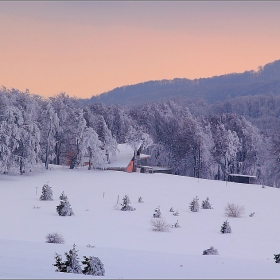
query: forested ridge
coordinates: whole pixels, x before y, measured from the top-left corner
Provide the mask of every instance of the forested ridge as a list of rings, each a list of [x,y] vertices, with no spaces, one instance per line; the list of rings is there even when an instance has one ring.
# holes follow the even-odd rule
[[[132,107],[96,103],[83,105],[75,98],[71,98],[66,93],[61,93],[53,97],[45,98],[15,89],[8,89],[1,87],[0,94],[0,174],[8,174],[12,173],[21,174],[32,171],[39,165],[43,163],[47,169],[49,163],[63,165],[68,164],[70,168],[74,168],[81,163],[82,158],[86,153],[95,168],[103,168],[106,163],[110,161],[109,155],[117,153],[117,143],[128,143],[135,148],[141,143],[145,152],[151,155],[151,164],[157,166],[168,166],[172,168],[173,174],[220,180],[227,180],[228,173],[235,173],[255,175],[259,183],[278,186],[280,182],[279,172],[280,150],[279,131],[280,97],[272,95],[246,96],[212,104],[198,101],[184,104],[170,100],[151,102]]]

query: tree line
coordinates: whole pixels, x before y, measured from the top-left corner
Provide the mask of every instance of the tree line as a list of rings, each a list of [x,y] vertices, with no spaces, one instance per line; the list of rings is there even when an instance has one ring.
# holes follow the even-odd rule
[[[44,164],[47,170],[50,163],[60,165],[68,165],[73,168],[80,164],[83,156],[88,155],[90,164],[88,168],[103,168],[117,152],[117,143],[128,143],[135,149],[142,143],[144,153],[150,154],[150,165],[171,167],[173,174],[178,175],[220,180],[227,180],[228,174],[235,173],[255,175],[259,183],[270,185],[278,184],[279,176],[279,144],[277,128],[279,122],[277,105],[280,99],[274,96],[254,96],[254,102],[247,102],[246,98],[217,103],[213,105],[191,103],[187,104],[179,104],[170,100],[148,103],[134,107],[107,105],[101,103],[87,104],[80,103],[78,99],[69,97],[65,92],[49,98],[42,97],[14,89],[7,89],[3,86],[0,90],[0,170],[2,174],[16,173],[21,174],[32,171],[39,164]]]

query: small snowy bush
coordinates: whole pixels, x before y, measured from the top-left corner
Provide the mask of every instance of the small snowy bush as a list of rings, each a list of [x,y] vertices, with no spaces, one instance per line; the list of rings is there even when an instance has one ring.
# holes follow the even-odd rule
[[[226,220],[221,227],[221,228],[220,232],[224,234],[225,233],[231,233],[231,228],[228,221]]]
[[[212,207],[209,201],[209,199],[207,196],[206,200],[202,201],[202,205],[201,208],[204,209],[212,209]]]
[[[172,228],[179,228],[180,226],[178,221],[178,219],[174,225],[172,225]]]
[[[213,249],[215,248],[211,246],[210,248],[203,251],[203,255],[218,255],[218,253],[217,249]]]
[[[240,206],[236,204],[230,203],[229,202],[225,208],[225,215],[228,217],[241,217],[241,216],[245,211],[245,210],[244,206]]]
[[[68,199],[64,200],[60,200],[60,205],[57,206],[56,209],[59,215],[62,216],[70,216],[74,215],[74,213],[68,200]]]
[[[49,243],[56,243],[60,244],[64,243],[64,239],[62,235],[58,233],[50,233],[46,235],[46,242]]]
[[[274,258],[276,263],[280,263],[280,254],[274,254]]]
[[[199,205],[198,200],[199,200],[197,196],[196,195],[196,199],[195,197],[190,204],[190,205],[189,207],[192,212],[198,212],[199,210]]]
[[[82,274],[82,270],[79,260],[77,252],[78,252],[75,247],[76,245],[74,244],[72,249],[68,252],[65,252],[66,259],[63,263],[61,255],[57,255],[59,254],[55,253],[55,257],[56,263],[52,265],[57,267],[56,271],[59,272],[65,272],[69,273]]]
[[[140,203],[143,203],[144,202],[142,197],[140,196],[138,199],[139,204]]]
[[[172,206],[169,211],[172,212],[174,212],[174,210]]]
[[[86,265],[85,266],[82,272],[83,274],[88,275],[99,276],[103,276],[105,275],[105,271],[104,266],[100,259],[98,257],[94,257],[92,256],[88,257],[84,256],[84,261],[82,261],[82,264]]]
[[[175,216],[179,216],[179,212],[176,210],[177,211],[172,214]]]
[[[253,217],[255,214],[255,212],[253,212],[249,214],[249,217]]]
[[[129,205],[131,203],[128,195],[125,195],[123,198],[123,202],[121,204],[121,209],[119,210],[124,211],[132,211],[136,210],[136,209]]]
[[[171,227],[171,225],[167,223],[164,219],[160,218],[161,219],[152,219],[150,222],[152,226],[152,230],[155,231],[160,231],[162,232],[169,231]]]
[[[160,206],[159,206],[154,210],[155,212],[153,215],[154,218],[161,218],[161,215]]]
[[[43,185],[42,190],[42,195],[40,196],[40,200],[53,200],[53,192],[51,188],[48,184],[44,184],[46,185]]]

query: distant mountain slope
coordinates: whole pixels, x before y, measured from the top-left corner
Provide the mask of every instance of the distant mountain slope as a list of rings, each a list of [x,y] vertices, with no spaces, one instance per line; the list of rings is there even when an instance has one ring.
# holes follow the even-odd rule
[[[280,94],[280,60],[278,60],[267,64],[263,67],[259,67],[259,71],[246,71],[242,73],[235,73],[207,78],[203,78],[191,80],[184,78],[182,79],[176,78],[172,80],[165,80],[149,81],[133,85],[129,85],[116,88],[110,91],[91,98],[83,101],[87,103],[92,103],[101,102],[105,104],[111,104],[128,105],[139,104],[151,101],[156,101],[167,98],[177,98],[182,97],[190,99],[197,98],[202,98],[211,103],[218,101],[223,101],[229,98],[240,96],[272,93],[276,95]]]

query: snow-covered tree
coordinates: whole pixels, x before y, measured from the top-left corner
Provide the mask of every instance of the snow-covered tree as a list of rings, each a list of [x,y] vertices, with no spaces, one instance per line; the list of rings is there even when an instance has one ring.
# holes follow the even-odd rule
[[[76,245],[74,244],[72,249],[69,250],[69,252],[65,252],[66,259],[63,263],[61,255],[58,255],[56,252],[55,257],[56,263],[54,264],[53,265],[57,267],[56,271],[59,272],[65,272],[69,273],[82,274],[82,269],[79,260],[78,254],[78,250],[76,249]]]
[[[69,199],[64,199],[66,200],[60,200],[60,204],[56,207],[57,212],[59,215],[60,216],[70,216],[74,215],[74,213],[68,200]]]
[[[280,254],[274,254],[274,257],[275,263],[280,263]]]
[[[112,155],[114,157],[116,155],[117,147],[117,143],[115,139],[116,138],[113,138],[112,134],[107,125],[103,117],[104,116],[99,115],[98,118],[97,125],[97,129],[96,131],[98,135],[99,139],[102,143],[102,148],[105,152],[107,158],[107,162],[110,163],[110,155]]]
[[[224,234],[225,233],[231,233],[231,228],[228,221],[226,220],[221,227],[221,228],[220,232]]]
[[[51,102],[48,100],[42,109],[42,113],[40,119],[41,141],[42,157],[43,155],[46,170],[47,169],[48,169],[49,161],[55,157],[55,151],[56,141],[55,136],[56,134],[59,130],[59,120],[57,114],[54,109]]]
[[[212,207],[209,201],[209,199],[207,196],[206,200],[202,201],[202,203],[201,208],[204,209],[212,209]]]
[[[44,184],[42,188],[42,193],[40,197],[40,200],[53,200],[53,192],[51,188],[48,184]]]
[[[131,204],[130,200],[128,195],[125,195],[122,200],[121,207],[121,209],[119,210],[124,211],[132,211],[137,210],[128,204]]]
[[[104,266],[100,259],[97,257],[92,256],[88,257],[84,256],[84,261],[81,262],[85,265],[83,269],[82,273],[86,275],[101,276],[105,276],[105,271]]]
[[[199,210],[199,205],[198,200],[199,200],[197,196],[191,201],[189,208],[192,212],[198,212]]]

